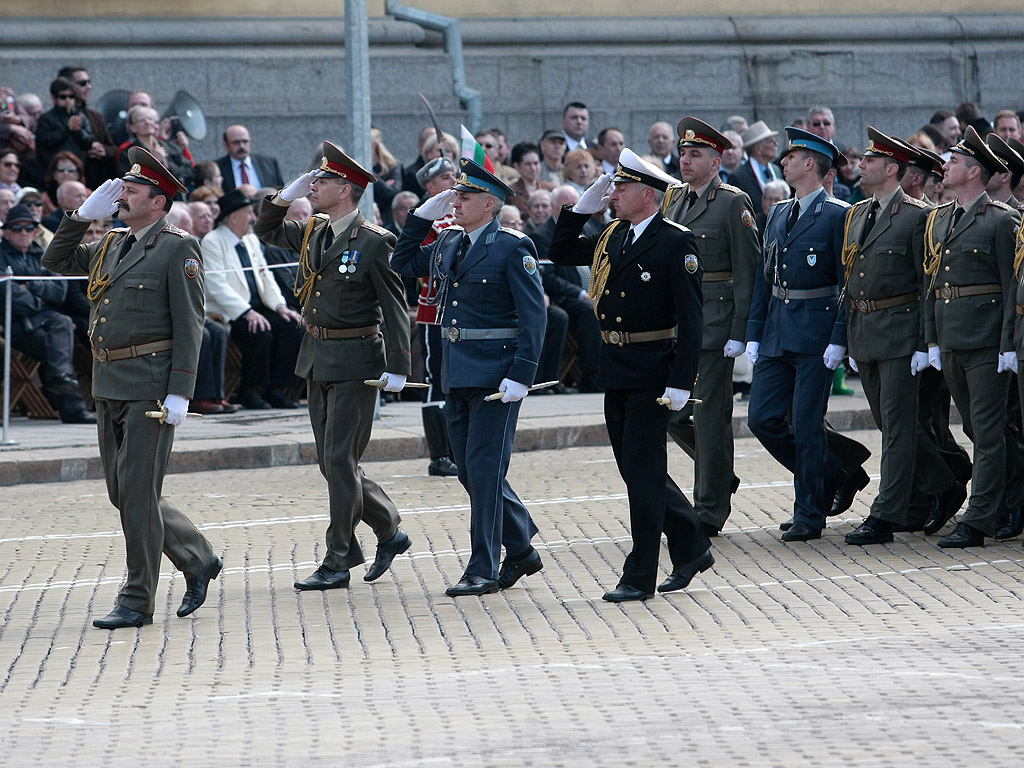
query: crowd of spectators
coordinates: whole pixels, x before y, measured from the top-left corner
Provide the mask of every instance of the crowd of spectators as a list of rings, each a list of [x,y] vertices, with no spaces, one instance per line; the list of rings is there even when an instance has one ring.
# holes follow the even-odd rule
[[[195,405],[205,413],[295,406],[296,380],[290,371],[298,345],[299,305],[292,292],[297,254],[262,244],[250,230],[261,197],[284,185],[277,157],[253,151],[258,142],[244,125],[230,125],[222,135],[224,153],[216,158],[196,158],[181,127],[161,118],[151,95],[140,89],[130,94],[125,115],[109,122],[89,105],[93,85],[85,66],[65,66],[49,84],[49,110],[39,95],[0,88],[0,271],[10,265],[19,276],[45,275],[38,261],[65,211],[75,210],[98,185],[127,171],[127,148],[139,145],[155,155],[190,191],[175,202],[168,220],[201,240],[207,268],[207,321]],[[559,212],[582,194],[602,173],[614,171],[620,151],[628,145],[673,176],[679,177],[675,114],[653,123],[645,137],[632,137],[615,125],[592,130],[588,106],[575,100],[565,106],[560,127],[539,126],[534,135],[508,138],[498,127],[478,132],[475,138],[500,176],[517,194],[501,212],[502,225],[525,232],[537,246],[548,303],[549,328],[539,378],[561,382],[541,393],[595,392],[600,335],[588,290],[590,269],[554,267],[545,258]],[[18,281],[11,341],[15,348],[43,361],[42,386],[64,421],[90,420],[66,351],[57,359],[37,341],[40,333],[59,333],[57,344],[88,343],[89,308],[82,281],[41,281]],[[439,156],[458,157],[462,148],[456,138],[427,126],[419,134],[416,157],[403,165],[388,148],[379,129],[372,130],[373,198],[377,223],[398,233],[410,212],[428,195],[420,171]],[[760,228],[771,205],[791,195],[778,164],[780,127],[734,115],[721,122],[721,131],[735,146],[723,153],[720,177],[750,195]],[[963,103],[954,110],[938,110],[905,141],[943,156],[970,124],[980,133],[1020,140],[1021,114],[1004,108],[987,119],[973,103]],[[860,148],[844,146],[844,164],[830,172],[830,194],[852,203],[863,198],[859,183]],[[837,123],[829,107],[813,106],[790,123],[833,141]],[[240,384],[233,403],[225,399],[225,362],[229,337],[242,352]],[[939,204],[949,198],[938,172],[921,181],[928,200]],[[314,213],[308,200],[300,199],[289,209],[289,218],[304,220]],[[423,285],[406,284],[412,317]],[[96,222],[88,237],[98,240],[117,222]],[[614,212],[603,211],[588,226],[598,231]],[[848,133],[864,135],[860,125]]]

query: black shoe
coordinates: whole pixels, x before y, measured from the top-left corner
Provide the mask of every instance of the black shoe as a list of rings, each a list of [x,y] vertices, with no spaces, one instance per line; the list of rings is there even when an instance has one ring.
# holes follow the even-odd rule
[[[644,601],[654,597],[654,593],[648,593],[629,585],[620,583],[614,590],[605,593],[602,599],[606,601],[613,602]]]
[[[295,589],[302,591],[315,590],[319,591],[349,587],[350,573],[348,569],[334,571],[322,565],[304,581],[296,581],[293,585]]]
[[[834,496],[829,516],[839,515],[850,509],[856,493],[864,488],[870,479],[862,467],[858,467],[856,471],[843,479]]]
[[[715,559],[710,549],[686,565],[675,568],[669,577],[657,587],[658,592],[665,593],[686,588],[697,574],[707,570],[714,564]]]
[[[45,385],[45,389],[54,395],[61,397],[73,396],[76,395],[81,396],[82,392],[79,383],[73,374],[67,373],[56,375],[50,382]]]
[[[93,621],[93,627],[110,630],[122,628],[146,626],[153,623],[152,614],[147,614],[135,611],[124,606],[118,605],[105,617]]]
[[[876,517],[868,516],[859,527],[845,536],[845,543],[853,545],[863,545],[885,543],[894,541],[892,525],[886,521]]]
[[[995,532],[994,538],[999,541],[1015,538],[1020,535],[1024,529],[1024,510],[1020,507],[1013,507],[1008,510],[1006,523]]]
[[[702,521],[701,525],[705,533],[709,538],[713,538],[718,537],[720,533],[720,529],[716,526],[712,524]]]
[[[267,394],[266,401],[271,407],[281,409],[295,409],[299,407],[297,402],[288,398],[284,393],[277,389],[270,389]]]
[[[497,580],[466,574],[457,584],[450,587],[446,590],[446,595],[450,597],[469,596],[474,596],[495,593],[499,590],[499,584]]]
[[[405,552],[411,547],[411,540],[400,528],[393,537],[386,541],[378,544],[375,559],[363,578],[364,581],[371,582],[383,575],[391,565],[393,560],[396,556]]]
[[[97,424],[97,418],[95,414],[83,409],[69,413],[65,413],[61,414],[61,422],[67,424]]]
[[[923,529],[925,535],[931,535],[939,531],[960,509],[967,497],[966,486],[956,480],[952,488],[939,496],[934,497],[932,514],[925,523]]]
[[[450,457],[445,456],[431,460],[428,469],[428,475],[432,476],[457,477],[458,473],[458,467]]]
[[[272,407],[261,395],[257,389],[253,388],[249,388],[242,392],[240,399],[240,404],[245,408],[249,410],[268,410]]]
[[[956,527],[952,533],[938,542],[938,546],[942,548],[954,548],[983,547],[985,535],[977,529],[965,523],[958,523]]]
[[[795,518],[791,518],[784,522],[779,525],[779,529],[782,531],[788,531],[793,526],[795,522]]]
[[[795,521],[791,527],[781,536],[781,540],[785,542],[802,542],[821,538],[821,530],[801,521]]]
[[[529,553],[515,560],[506,557],[499,570],[498,581],[499,589],[503,590],[512,587],[520,578],[534,574],[542,570],[543,566],[539,553],[535,549],[531,549]]]
[[[223,568],[223,561],[215,555],[194,579],[186,579],[186,591],[181,605],[177,611],[177,617],[185,617],[192,613],[204,604],[207,594],[210,581],[215,580]]]

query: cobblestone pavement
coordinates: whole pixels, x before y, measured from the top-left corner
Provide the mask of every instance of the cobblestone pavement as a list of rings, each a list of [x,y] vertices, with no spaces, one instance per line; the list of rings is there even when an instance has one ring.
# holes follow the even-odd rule
[[[877,482],[877,436],[858,432],[875,452],[868,466],[874,481],[819,542],[780,544],[776,524],[790,515],[790,481],[751,438],[737,441],[737,471],[743,481],[728,528],[715,542],[716,565],[685,592],[619,607],[599,599],[614,584],[629,544],[625,492],[606,446],[515,454],[511,480],[537,520],[544,570],[502,594],[455,600],[443,596],[468,557],[468,507],[456,481],[423,477],[423,460],[366,464],[398,503],[414,545],[378,583],[367,585],[356,568],[351,590],[297,594],[290,584],[313,569],[324,547],[326,487],[313,466],[171,475],[165,493],[204,529],[226,560],[206,606],[186,620],[173,617],[185,584],[165,560],[155,625],[137,630],[99,631],[89,622],[108,610],[123,574],[123,541],[99,480],[0,488],[0,766],[196,765],[479,766],[1020,766],[1023,761],[1021,541],[993,544],[983,549],[945,552],[920,535],[900,534],[892,545],[845,547],[841,537],[864,516]],[[672,468],[684,486],[693,474],[689,463],[673,447]],[[373,552],[372,536],[363,528],[364,548]]]

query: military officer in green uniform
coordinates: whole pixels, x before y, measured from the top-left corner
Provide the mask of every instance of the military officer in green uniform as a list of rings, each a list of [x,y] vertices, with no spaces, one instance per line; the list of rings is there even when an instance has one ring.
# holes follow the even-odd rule
[[[964,429],[974,444],[974,463],[968,508],[952,534],[939,541],[939,547],[983,546],[985,536],[993,536],[1004,489],[1007,378],[1000,373],[1018,368],[1013,343],[1014,308],[1012,286],[1015,236],[1021,215],[1005,203],[990,199],[984,188],[994,174],[1008,170],[970,126],[962,139],[951,151],[951,158],[943,167],[945,185],[956,192],[956,200],[932,210],[926,223],[925,242],[926,302],[925,329],[930,365],[942,370],[963,421]]]
[[[722,182],[719,175],[722,152],[733,147],[731,141],[703,121],[685,116],[678,124],[679,167],[684,184],[670,189],[664,205],[665,217],[689,228],[697,238],[703,267],[703,334],[694,397],[703,401],[697,408],[691,405],[670,415],[668,433],[695,462],[694,507],[708,535],[715,536],[723,527],[731,511],[730,496],[735,490],[732,420],[733,393],[732,382],[733,360],[744,352],[744,336],[760,242],[749,196],[738,188]]]
[[[321,471],[328,483],[330,522],[326,536],[327,551],[320,566],[311,576],[294,584],[297,590],[325,590],[349,586],[351,568],[365,561],[354,530],[361,519],[371,526],[378,542],[375,560],[362,578],[373,582],[389,568],[395,556],[408,550],[412,542],[400,528],[398,508],[377,483],[365,476],[359,462],[370,438],[377,389],[364,384],[364,379],[385,379],[385,391],[400,392],[411,369],[409,325],[402,280],[388,265],[396,240],[394,234],[365,220],[357,206],[367,186],[378,179],[329,141],[324,141],[321,167],[298,178],[278,194],[267,198],[253,229],[265,243],[292,249],[300,254],[296,288],[307,327],[294,372],[307,380],[308,405]],[[284,221],[290,203],[307,195],[318,212],[306,222]]]
[[[93,393],[96,403],[100,453],[110,500],[120,512],[127,553],[127,576],[111,614],[92,623],[99,628],[137,627],[152,623],[162,551],[186,577],[186,591],[177,616],[188,616],[205,602],[209,582],[218,575],[223,565],[208,542],[187,517],[161,497],[162,485],[176,426],[183,422],[195,383],[204,322],[204,276],[200,246],[194,237],[168,223],[165,215],[175,194],[186,189],[159,161],[140,146],[128,149],[130,169],[123,178],[105,182],[76,210],[65,215],[41,262],[48,270],[69,275],[89,275],[88,294],[92,307],[89,330],[93,358]],[[88,245],[80,244],[91,222],[115,214],[128,227],[115,229],[99,241]],[[155,410],[159,399],[167,411],[163,419],[148,418],[145,412]]]
[[[860,545],[893,541],[893,528],[906,525],[913,482],[917,439],[917,373],[928,366],[922,312],[924,228],[929,205],[904,193],[900,182],[916,151],[868,125],[869,142],[861,164],[861,188],[872,196],[849,209],[845,220],[843,262],[846,273],[848,351],[851,367],[858,371],[876,425],[882,433],[881,481],[868,518],[854,531],[846,535],[846,543]],[[926,455],[942,464],[935,450]]]

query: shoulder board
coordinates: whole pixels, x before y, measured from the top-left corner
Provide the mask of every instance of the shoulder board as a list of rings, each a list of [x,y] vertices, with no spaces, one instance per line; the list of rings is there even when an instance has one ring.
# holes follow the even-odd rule
[[[373,223],[369,222],[364,219],[361,223],[361,227],[365,228],[380,235],[386,235],[391,234],[388,230]]]
[[[170,233],[182,238],[190,236],[188,232],[168,223],[160,232],[165,232]]]
[[[515,236],[517,238],[524,238],[528,236],[521,231],[509,228],[503,227],[499,227],[498,231]]]
[[[903,198],[903,204],[909,204],[922,209],[930,208],[930,205],[923,200],[917,199],[905,194]]]
[[[935,206],[934,210],[939,211],[945,208],[951,208],[955,205],[955,200],[953,201],[949,201],[945,203]]]
[[[118,227],[110,229],[109,232],[114,233],[126,233],[130,232],[130,227]]]
[[[688,227],[666,218],[663,218],[663,222],[672,226],[684,232],[689,232],[691,231]]]
[[[1002,201],[994,200],[990,200],[988,204],[1007,211],[1014,209],[1008,204]]]
[[[734,194],[738,194],[744,191],[737,187],[724,182],[717,186],[719,190],[727,191]]]
[[[850,204],[837,198],[830,196],[825,198],[825,203],[830,203],[844,209],[851,207]]]
[[[866,198],[855,203],[852,207],[854,208],[863,206],[871,202],[871,198]]]

